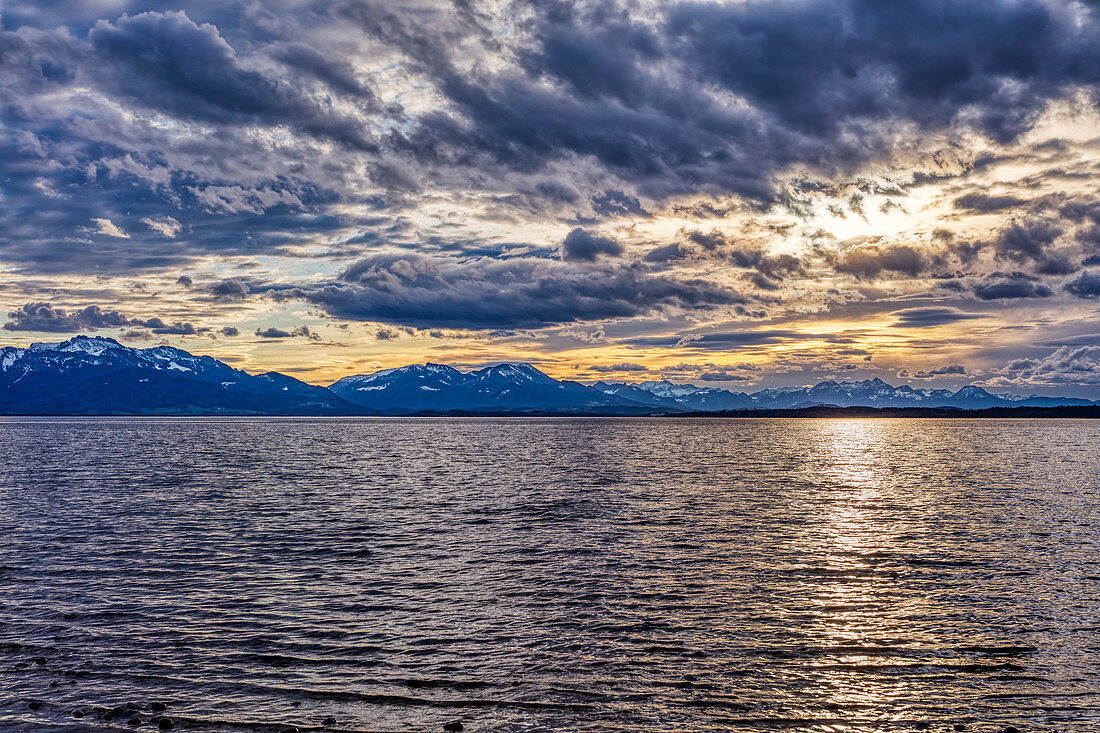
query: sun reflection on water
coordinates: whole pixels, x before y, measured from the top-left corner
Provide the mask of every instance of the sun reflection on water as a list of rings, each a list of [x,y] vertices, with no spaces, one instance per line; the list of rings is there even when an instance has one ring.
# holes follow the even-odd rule
[[[804,553],[811,579],[807,589],[816,612],[804,631],[807,644],[816,650],[810,661],[817,684],[808,693],[827,709],[842,711],[849,724],[854,716],[866,720],[904,719],[904,710],[895,713],[896,701],[908,696],[904,678],[865,674],[887,665],[898,640],[891,637],[891,619],[902,613],[893,573],[881,567],[892,552],[896,506],[895,479],[888,460],[890,448],[897,438],[889,421],[844,419],[815,422],[813,501],[820,506],[820,522],[806,533]]]

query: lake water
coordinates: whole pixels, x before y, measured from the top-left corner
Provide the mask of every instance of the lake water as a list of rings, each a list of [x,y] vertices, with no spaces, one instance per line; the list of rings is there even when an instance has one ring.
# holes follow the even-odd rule
[[[151,731],[167,715],[178,729],[431,731],[460,720],[467,731],[841,731],[945,730],[1100,731],[1100,421],[1045,420],[399,419],[12,419],[0,421],[0,730],[130,729],[129,718]]]

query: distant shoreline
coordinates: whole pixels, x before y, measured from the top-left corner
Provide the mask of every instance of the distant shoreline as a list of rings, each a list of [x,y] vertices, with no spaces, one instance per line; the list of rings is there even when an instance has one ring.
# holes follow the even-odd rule
[[[177,412],[77,413],[49,414],[19,413],[0,413],[0,418],[283,418],[461,418],[522,418],[527,417],[560,418],[814,418],[1018,418],[1022,419],[1057,418],[1100,419],[1100,405],[1083,406],[1029,407],[1000,407],[976,409],[907,407],[819,406],[789,409],[774,409],[677,412],[658,411],[644,414],[605,412],[512,412],[505,411],[483,412],[463,411],[396,413],[349,412],[345,414],[320,413]]]

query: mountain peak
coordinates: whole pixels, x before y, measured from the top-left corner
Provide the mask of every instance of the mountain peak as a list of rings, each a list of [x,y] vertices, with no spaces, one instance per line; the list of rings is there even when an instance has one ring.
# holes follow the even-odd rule
[[[475,372],[484,376],[493,376],[511,381],[556,381],[528,362],[504,363],[491,366]]]
[[[126,349],[119,342],[111,338],[98,336],[77,335],[65,341],[54,343],[48,343],[38,342],[31,344],[30,349],[40,351],[81,352],[97,355],[108,349]]]

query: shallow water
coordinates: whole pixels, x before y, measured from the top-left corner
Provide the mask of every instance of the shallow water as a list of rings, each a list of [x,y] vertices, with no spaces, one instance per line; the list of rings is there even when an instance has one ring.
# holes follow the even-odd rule
[[[432,731],[459,719],[468,731],[912,730],[923,721],[934,729],[1096,731],[1100,724],[1100,421],[1043,420],[399,419],[16,419],[0,421],[0,729],[9,730],[120,728],[167,714],[178,729]],[[128,702],[142,709],[102,718]]]

